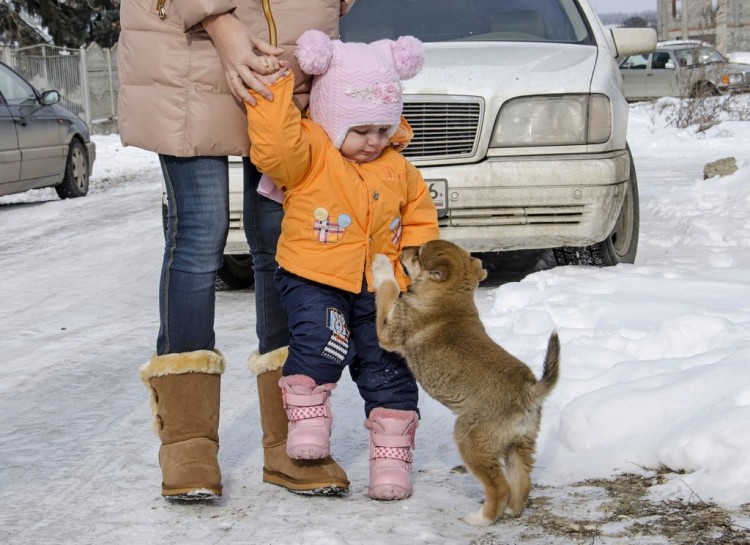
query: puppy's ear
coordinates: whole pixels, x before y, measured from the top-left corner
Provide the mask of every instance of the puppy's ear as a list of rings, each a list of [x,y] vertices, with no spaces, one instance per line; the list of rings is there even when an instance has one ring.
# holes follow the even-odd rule
[[[486,279],[487,275],[487,271],[482,267],[482,263],[480,259],[472,256],[471,260],[474,267],[474,271],[478,281],[480,282]]]
[[[428,272],[430,279],[436,282],[442,282],[449,279],[450,267],[449,259],[444,254],[429,258],[424,264],[424,269]]]

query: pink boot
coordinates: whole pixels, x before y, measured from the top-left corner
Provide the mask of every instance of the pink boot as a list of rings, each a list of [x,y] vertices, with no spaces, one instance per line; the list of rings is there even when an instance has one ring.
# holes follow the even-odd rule
[[[279,385],[282,390],[283,404],[289,421],[286,448],[287,455],[294,459],[321,459],[330,456],[330,438],[332,422],[332,414],[330,404],[330,392],[337,386],[332,383],[317,386],[313,379],[304,375],[292,375],[280,378]]]
[[[417,412],[382,408],[374,408],[365,422],[365,427],[370,431],[370,467],[369,496],[374,499],[385,500],[398,500],[410,497],[412,493],[411,477],[412,457],[411,451],[414,447],[414,435],[419,422]]]

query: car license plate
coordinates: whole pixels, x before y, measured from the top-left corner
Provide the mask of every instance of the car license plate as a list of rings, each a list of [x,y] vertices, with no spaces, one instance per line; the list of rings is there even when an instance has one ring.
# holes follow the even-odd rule
[[[435,207],[438,211],[447,210],[447,205],[446,195],[447,191],[447,184],[446,180],[427,180],[426,182]]]

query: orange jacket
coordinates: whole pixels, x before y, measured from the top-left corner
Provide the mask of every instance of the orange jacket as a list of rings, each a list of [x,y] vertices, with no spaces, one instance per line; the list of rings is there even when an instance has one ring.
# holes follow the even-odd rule
[[[284,191],[284,217],[276,257],[280,266],[293,274],[354,293],[361,292],[363,274],[367,276],[368,290],[373,291],[370,267],[372,258],[378,253],[386,254],[396,266],[396,276],[402,290],[409,284],[397,259],[402,247],[418,245],[439,236],[437,213],[421,173],[399,153],[388,147],[375,161],[360,164],[347,160],[332,144],[324,130],[311,120],[303,118],[292,102],[294,79],[291,73],[272,84],[273,102],[259,98],[256,107],[248,107],[248,132],[252,144],[250,154],[252,162]]]

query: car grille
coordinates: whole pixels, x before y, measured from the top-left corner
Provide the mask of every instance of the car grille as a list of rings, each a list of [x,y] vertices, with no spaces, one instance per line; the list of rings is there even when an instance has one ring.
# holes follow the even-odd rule
[[[475,154],[482,112],[482,103],[475,98],[458,97],[458,101],[405,101],[403,113],[412,128],[414,135],[407,148],[402,151],[403,155],[411,160],[419,160],[469,157]]]
[[[446,216],[439,218],[439,226],[465,227],[492,226],[542,225],[547,224],[559,225],[564,224],[578,224],[583,220],[585,205],[539,205],[527,207],[497,207],[462,209],[449,209]]]

